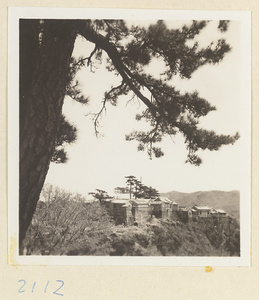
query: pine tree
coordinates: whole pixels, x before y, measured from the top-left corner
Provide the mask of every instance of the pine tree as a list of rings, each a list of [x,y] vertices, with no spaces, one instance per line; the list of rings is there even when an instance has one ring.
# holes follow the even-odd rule
[[[129,175],[131,176],[125,176],[126,180],[127,178],[126,184],[129,186],[130,200],[133,193],[133,189],[135,185],[136,181],[137,180],[135,176]]]
[[[99,200],[100,204],[103,204],[106,199],[111,199],[112,197],[108,195],[109,194],[105,191],[100,189],[96,189],[96,192],[90,192],[89,194],[93,195],[95,198]]]
[[[182,93],[172,85],[172,79],[177,75],[183,78],[190,78],[195,71],[202,66],[208,64],[218,64],[231,49],[223,38],[203,48],[199,44],[198,39],[200,32],[207,26],[207,21],[193,21],[191,25],[186,25],[178,29],[169,29],[164,22],[160,20],[147,28],[136,26],[128,26],[124,20],[49,20],[25,19],[20,21],[20,169],[19,232],[20,250],[27,229],[31,221],[51,160],[55,159],[55,150],[57,145],[62,146],[58,141],[62,126],[62,108],[64,96],[68,95],[82,103],[87,103],[89,99],[82,95],[74,78],[77,70],[85,66],[91,68],[95,60],[101,61],[104,51],[108,55],[107,70],[121,76],[121,83],[105,93],[103,103],[103,108],[97,116],[94,124],[98,125],[98,118],[104,109],[107,102],[116,105],[120,95],[129,95],[130,91],[146,105],[146,109],[136,117],[138,121],[144,119],[152,126],[150,132],[134,132],[126,136],[127,140],[136,139],[139,143],[138,150],[146,150],[150,156],[160,157],[164,152],[154,144],[161,141],[164,136],[169,135],[183,134],[188,152],[187,161],[194,164],[199,165],[202,161],[197,155],[198,149],[218,150],[222,145],[233,144],[240,136],[219,135],[214,132],[198,127],[200,117],[205,116],[216,108],[207,101],[199,96],[198,92],[188,93]],[[83,57],[77,60],[71,57],[75,41],[79,35],[96,46],[88,57]],[[165,65],[164,72],[159,76],[155,77],[148,73],[148,66],[155,59],[163,61]],[[228,22],[220,20],[218,28],[222,32],[227,30]],[[56,158],[60,161],[65,160],[63,153]]]

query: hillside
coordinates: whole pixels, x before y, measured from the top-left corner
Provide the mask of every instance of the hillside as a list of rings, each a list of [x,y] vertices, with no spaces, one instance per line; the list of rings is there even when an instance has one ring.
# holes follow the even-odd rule
[[[184,205],[188,207],[192,207],[194,205],[207,205],[214,208],[220,208],[224,210],[231,216],[237,220],[241,219],[240,218],[240,191],[232,191],[228,192],[222,191],[201,191],[190,193],[183,193],[175,191],[172,191],[167,193],[162,193],[161,196],[167,197],[171,200],[176,201],[180,205]]]
[[[200,218],[194,221],[184,222],[175,215],[170,219],[164,219],[147,216],[132,225],[121,225],[117,226],[104,205],[98,202],[89,203],[84,201],[80,195],[73,196],[57,188],[47,187],[45,191],[49,197],[47,202],[39,201],[24,242],[24,255],[73,255],[120,256],[240,256],[240,227],[238,221],[229,216],[220,218]],[[177,192],[167,193],[170,198],[184,205],[205,204],[226,209],[229,213],[235,211],[239,193],[214,192],[184,194]]]

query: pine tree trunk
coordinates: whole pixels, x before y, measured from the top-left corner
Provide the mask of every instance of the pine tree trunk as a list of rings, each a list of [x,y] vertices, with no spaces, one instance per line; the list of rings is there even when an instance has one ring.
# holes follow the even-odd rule
[[[55,145],[55,141],[60,120],[67,81],[70,60],[76,36],[75,21],[59,20],[46,20],[40,23],[39,20],[21,20],[20,25],[20,160],[19,173],[20,177],[19,188],[19,239],[20,255],[22,251],[22,244],[29,226],[31,222],[48,169]]]

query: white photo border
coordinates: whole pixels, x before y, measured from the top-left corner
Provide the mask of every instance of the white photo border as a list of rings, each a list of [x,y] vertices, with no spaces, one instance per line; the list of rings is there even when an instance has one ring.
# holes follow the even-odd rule
[[[89,265],[166,266],[250,266],[250,241],[251,237],[250,228],[251,221],[250,217],[251,189],[251,24],[250,11],[196,11],[133,9],[123,9],[63,8],[39,7],[9,7],[8,32],[8,241],[9,255],[13,253],[9,260],[9,264],[26,265]],[[219,20],[223,19],[240,21],[241,27],[241,51],[243,59],[241,63],[242,88],[241,117],[241,136],[244,137],[241,157],[245,157],[245,163],[241,166],[244,177],[243,185],[240,189],[240,213],[241,243],[241,253],[240,257],[170,257],[130,257],[68,256],[19,256],[18,245],[12,252],[13,240],[18,244],[18,225],[19,177],[19,82],[19,18],[79,19],[106,18],[136,20],[164,19],[191,20]]]

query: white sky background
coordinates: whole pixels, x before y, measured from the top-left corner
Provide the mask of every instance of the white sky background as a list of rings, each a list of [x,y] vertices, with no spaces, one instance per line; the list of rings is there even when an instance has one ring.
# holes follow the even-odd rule
[[[204,162],[198,167],[185,163],[187,152],[182,136],[177,136],[172,140],[168,137],[163,140],[161,147],[165,154],[163,157],[150,160],[147,153],[137,151],[137,142],[125,142],[125,135],[135,130],[145,130],[146,126],[145,122],[140,123],[135,120],[135,115],[143,110],[145,106],[136,100],[129,102],[130,96],[119,98],[117,107],[107,104],[107,111],[100,120],[99,132],[104,136],[96,139],[91,112],[97,112],[101,109],[104,92],[119,83],[119,78],[105,69],[105,58],[102,65],[95,64],[97,68],[93,74],[87,67],[78,73],[78,79],[85,94],[90,96],[90,103],[86,105],[79,104],[66,96],[63,109],[65,116],[78,128],[78,138],[76,142],[65,147],[70,160],[65,164],[51,164],[46,181],[72,192],[77,192],[84,195],[98,188],[105,190],[112,194],[115,187],[120,186],[125,186],[125,176],[134,175],[146,185],[151,186],[162,192],[176,191],[191,192],[202,190],[239,190],[242,183],[241,165],[243,160],[241,156],[242,136],[234,145],[224,146],[218,151],[202,151],[198,152]],[[222,36],[231,45],[232,51],[228,53],[220,64],[204,66],[197,70],[189,80],[182,80],[173,77],[172,84],[183,92],[199,91],[200,96],[204,98],[217,107],[217,111],[209,113],[201,122],[201,126],[207,129],[212,129],[219,133],[234,135],[240,129],[241,115],[241,75],[240,63],[241,59],[239,21],[232,21],[227,32],[223,34],[217,31],[217,22],[212,21],[202,32],[199,36],[202,45],[206,45]],[[88,42],[78,39],[74,51],[74,56],[81,55],[88,56],[93,46]],[[151,71],[158,75],[161,69],[159,64],[153,63]],[[180,23],[166,21],[169,27]],[[148,25],[147,21],[140,25]]]

